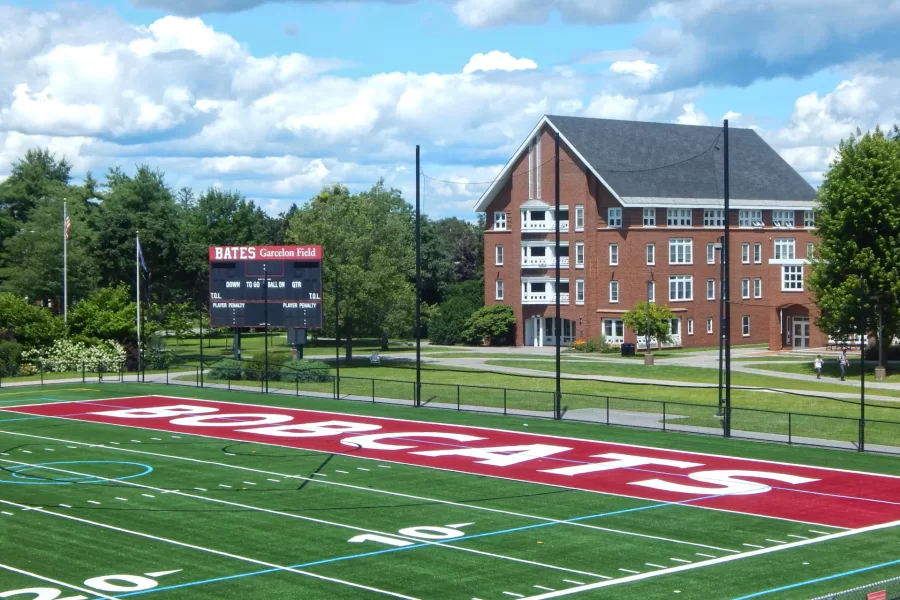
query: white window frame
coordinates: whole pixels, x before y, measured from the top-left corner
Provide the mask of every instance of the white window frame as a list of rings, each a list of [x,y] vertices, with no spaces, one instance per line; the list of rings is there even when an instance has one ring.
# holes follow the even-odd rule
[[[584,231],[584,205],[575,205],[575,231]]]
[[[707,279],[707,300],[716,300],[715,293],[715,287],[716,279]]]
[[[707,334],[712,334],[714,333],[713,322],[713,318],[707,318]]]
[[[646,254],[647,264],[651,266],[655,264],[655,243],[647,244]]]
[[[507,230],[507,215],[505,211],[495,211],[493,219],[493,230],[498,231],[503,231]]]
[[[584,300],[585,292],[584,279],[575,279],[575,300],[577,305],[584,305]]]
[[[672,227],[692,227],[692,209],[678,208],[669,208],[667,211],[667,226]]]
[[[762,210],[739,210],[739,227],[761,227],[764,225],[762,217]]]
[[[495,300],[504,300],[504,285],[502,279],[496,279],[495,282]]]
[[[495,247],[495,266],[503,266],[503,261],[504,257],[503,252],[503,245],[498,243]]]
[[[805,210],[803,212],[804,228],[815,228],[815,212],[811,210]]]
[[[649,281],[648,284],[648,302],[652,303],[656,303],[655,285],[656,281]]]
[[[750,278],[742,278],[741,283],[741,287],[742,299],[750,299]]]
[[[791,228],[795,226],[795,211],[791,210],[772,210],[772,219],[773,227],[778,228]]]
[[[758,299],[762,298],[762,278],[754,278],[754,298]]]
[[[795,238],[776,238],[774,241],[774,260],[794,260],[796,255],[796,242]]]
[[[755,264],[761,264],[762,260],[761,251],[762,243],[754,243],[754,249],[753,260]]]
[[[804,292],[804,279],[803,264],[800,265],[782,265],[781,282],[781,288],[783,292]],[[799,278],[795,277],[799,273]]]
[[[719,228],[724,227],[724,209],[704,209],[704,227],[713,228]]]
[[[693,238],[669,238],[669,265],[693,265],[693,255],[692,250]],[[679,248],[681,251],[681,260],[678,260]]]
[[[715,257],[716,243],[707,243],[707,264],[715,264]]]
[[[642,214],[643,222],[643,227],[656,227],[656,208],[643,208]]]
[[[669,278],[669,302],[684,302],[693,301],[693,275],[671,275]],[[678,297],[680,294],[682,297]]]
[[[609,243],[609,266],[618,266],[619,262],[619,248],[618,243]]]
[[[619,302],[619,282],[616,280],[611,280],[609,283],[609,291],[610,303],[615,304]]]
[[[742,324],[741,322],[742,330],[742,337],[750,337],[750,316],[745,314],[742,318]]]
[[[575,264],[576,268],[584,268],[585,261],[584,242],[575,242]]]
[[[809,262],[813,259],[814,251],[814,243],[812,242],[808,242],[807,245],[807,253],[806,257]]]
[[[609,228],[618,228],[622,227],[622,207],[609,207],[608,210],[608,214],[607,223]]]
[[[750,243],[742,243],[741,250],[741,260],[742,264],[750,264]]]
[[[687,321],[687,331],[689,336],[695,335],[694,334],[694,322],[693,318],[689,318]]]

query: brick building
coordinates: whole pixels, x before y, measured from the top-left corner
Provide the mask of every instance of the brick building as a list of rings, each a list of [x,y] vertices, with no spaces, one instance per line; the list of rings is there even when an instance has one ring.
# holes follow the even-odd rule
[[[621,317],[638,302],[648,299],[668,306],[676,315],[670,326],[675,346],[698,347],[718,345],[721,251],[717,243],[723,232],[723,128],[555,116],[544,116],[476,205],[476,211],[487,213],[484,240],[486,304],[511,304],[517,317],[516,345],[554,345],[555,304],[555,135],[560,133],[560,299],[564,343],[604,336],[611,342],[631,342],[643,349],[644,340],[625,328]],[[828,337],[814,326],[815,308],[806,286],[813,243],[815,190],[751,129],[729,128],[731,258],[732,344],[767,343],[771,349],[824,346]]]

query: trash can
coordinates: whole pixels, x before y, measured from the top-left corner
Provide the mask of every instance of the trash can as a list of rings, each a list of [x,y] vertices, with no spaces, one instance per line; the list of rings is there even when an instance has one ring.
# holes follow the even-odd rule
[[[631,343],[623,343],[621,346],[621,356],[624,357],[635,356],[635,344]]]

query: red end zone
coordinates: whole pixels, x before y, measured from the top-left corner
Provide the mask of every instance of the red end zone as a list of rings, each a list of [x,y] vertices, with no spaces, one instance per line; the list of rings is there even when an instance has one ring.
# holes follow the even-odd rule
[[[226,439],[269,444],[578,489],[590,491],[847,528],[866,527],[900,520],[900,477],[762,461],[483,428],[214,401],[150,396],[134,398],[48,404],[5,409],[14,412]]]

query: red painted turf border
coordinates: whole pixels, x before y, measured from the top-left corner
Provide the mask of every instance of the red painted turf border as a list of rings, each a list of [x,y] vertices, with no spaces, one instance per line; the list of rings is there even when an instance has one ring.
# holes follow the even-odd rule
[[[125,398],[6,407],[5,411],[35,415],[303,449],[418,466],[664,502],[683,503],[696,507],[845,528],[866,527],[900,520],[900,477],[862,472],[632,445],[470,426],[421,422],[400,419],[164,396],[145,396]],[[247,430],[329,422],[346,425],[319,426],[320,437],[277,437]],[[124,410],[153,409],[182,405],[184,411],[208,409],[216,412],[163,417],[135,418],[101,413]],[[624,457],[663,462],[570,475],[545,472],[589,464],[608,466]],[[554,454],[503,466],[486,464],[493,455],[494,462],[503,461],[501,455],[528,451],[541,455],[541,447]],[[460,453],[493,448],[494,453],[479,457]],[[339,432],[340,427],[369,427],[370,431]],[[751,493],[733,493],[728,484],[746,487]],[[186,417],[197,420],[191,424],[172,423]],[[235,421],[238,415],[257,415],[243,422]],[[351,438],[378,434],[379,439]],[[766,478],[773,474],[789,481]],[[294,433],[310,433],[296,427]],[[379,443],[396,449],[378,448]],[[422,452],[445,454],[427,456]]]

